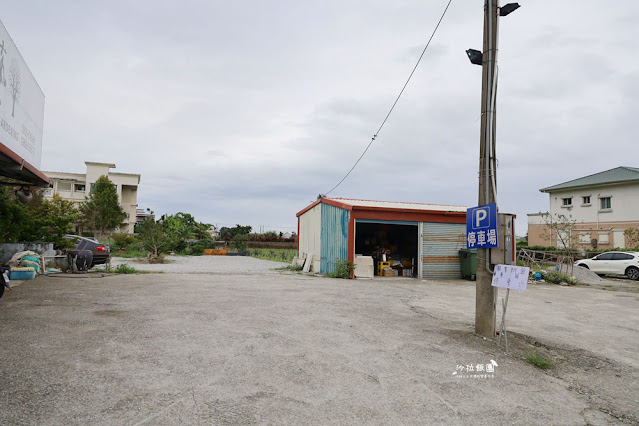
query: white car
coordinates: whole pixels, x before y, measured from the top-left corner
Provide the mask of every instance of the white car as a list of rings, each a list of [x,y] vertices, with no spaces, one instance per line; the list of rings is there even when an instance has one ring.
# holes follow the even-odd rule
[[[635,280],[639,280],[639,252],[606,252],[589,259],[585,259],[575,262],[576,266],[584,267],[589,269],[598,274],[625,275],[629,278]]]

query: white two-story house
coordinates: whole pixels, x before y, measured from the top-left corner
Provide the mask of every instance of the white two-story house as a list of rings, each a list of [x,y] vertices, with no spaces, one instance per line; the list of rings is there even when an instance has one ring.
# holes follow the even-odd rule
[[[114,183],[120,204],[127,216],[124,222],[126,224],[118,232],[133,233],[137,214],[137,191],[140,180],[140,174],[118,173],[109,170],[116,167],[115,164],[108,163],[86,162],[86,173],[73,173],[42,171],[52,182],[52,187],[45,191],[44,197],[51,199],[55,193],[60,195],[63,199],[79,203],[83,202],[92,190],[95,183],[100,176],[106,176]]]
[[[541,189],[540,191],[549,194],[549,211],[545,213],[528,214],[528,245],[561,246],[561,238],[557,239],[557,232],[564,232],[563,239],[570,238],[577,247],[589,248],[595,246],[599,248],[625,248],[627,243],[624,231],[630,228],[639,229],[639,168],[627,167],[616,168]],[[547,224],[550,217],[556,221],[561,214],[566,220],[574,224],[564,231],[550,230]]]

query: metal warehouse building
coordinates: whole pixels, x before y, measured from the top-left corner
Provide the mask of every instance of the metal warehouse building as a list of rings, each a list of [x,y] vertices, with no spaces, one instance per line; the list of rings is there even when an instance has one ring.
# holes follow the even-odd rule
[[[312,270],[323,274],[333,272],[337,261],[347,259],[353,262],[356,255],[374,256],[375,261],[382,259],[380,253],[390,251],[389,256],[411,264],[412,276],[425,279],[461,278],[459,250],[466,247],[466,207],[458,206],[412,203],[389,202],[323,197],[297,213],[298,221],[298,255],[301,259],[312,255]]]

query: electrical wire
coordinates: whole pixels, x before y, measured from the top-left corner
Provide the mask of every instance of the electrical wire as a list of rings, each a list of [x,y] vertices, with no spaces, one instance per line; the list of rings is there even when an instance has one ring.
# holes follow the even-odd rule
[[[416,64],[410,74],[407,80],[386,116],[364,151],[360,156],[355,163],[342,179],[330,190],[324,195],[328,195],[343,183],[359,163],[374,142],[384,126],[405,90],[430,44],[442,21],[452,1],[453,0],[449,0],[447,5],[442,14],[427,43],[420,56]]]

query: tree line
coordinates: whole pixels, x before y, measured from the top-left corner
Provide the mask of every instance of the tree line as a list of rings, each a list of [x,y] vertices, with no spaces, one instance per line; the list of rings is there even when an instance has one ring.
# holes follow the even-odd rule
[[[107,235],[112,246],[117,250],[124,250],[131,246],[147,251],[151,259],[160,259],[164,253],[171,252],[187,254],[202,254],[205,248],[214,248],[216,244],[214,236],[215,226],[197,221],[191,214],[180,212],[173,215],[164,214],[157,219],[151,210],[147,209],[150,214],[143,222],[135,226],[135,236],[124,233],[114,233],[114,231],[125,226],[123,222],[127,216],[118,202],[117,192],[113,183],[107,176],[100,176],[85,201],[79,204],[63,199],[56,193],[52,199],[45,199],[42,194],[42,190],[33,191],[33,196],[26,203],[17,198],[15,188],[21,188],[19,183],[14,187],[0,186],[0,242],[41,241],[53,242],[58,248],[67,248],[73,246],[73,242],[63,236],[74,233],[87,236],[91,235],[99,239]],[[284,238],[283,234],[272,231],[261,234],[252,233],[252,226],[237,225],[231,228],[222,227],[216,239],[232,243],[237,250],[245,250],[244,241],[295,241],[295,234],[290,238]]]
[[[124,225],[123,221],[127,216],[118,202],[117,193],[112,182],[105,176],[101,176],[95,183],[94,188],[85,201],[79,204],[63,199],[56,193],[50,201],[44,198],[41,190],[32,191],[27,202],[20,201],[15,192],[9,189],[22,186],[16,183],[16,187],[4,186],[0,187],[0,242],[41,241],[51,242],[61,247],[68,247],[74,244],[63,237],[72,232],[74,228],[80,233],[89,232],[99,237]]]

